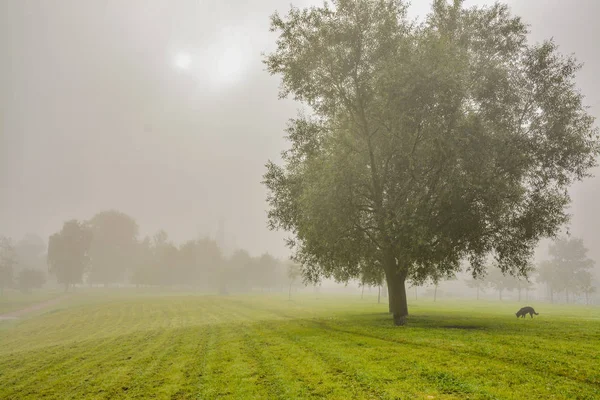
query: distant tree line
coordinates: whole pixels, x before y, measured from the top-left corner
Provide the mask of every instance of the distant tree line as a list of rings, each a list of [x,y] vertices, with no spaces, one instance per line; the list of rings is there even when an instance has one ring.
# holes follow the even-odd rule
[[[75,220],[65,222],[61,230],[49,237],[47,260],[49,270],[67,290],[75,284],[107,285],[127,283],[142,286],[166,287],[171,286],[186,287],[225,294],[235,292],[282,290],[300,283],[295,272],[297,267],[288,262],[279,260],[268,254],[252,257],[246,250],[237,250],[228,258],[214,239],[204,238],[190,240],[180,245],[173,243],[163,229],[151,237],[139,238],[138,225],[133,218],[119,211],[109,210],[97,214],[91,220],[83,222]]]
[[[530,266],[527,274],[528,278],[511,276],[502,274],[498,269],[491,268],[489,274],[476,278],[470,279],[465,282],[469,287],[477,289],[477,299],[479,294],[489,288],[497,292],[501,301],[503,292],[518,291],[518,298],[521,302],[521,294],[524,289],[527,294],[534,286],[533,280],[546,285],[550,301],[554,302],[557,295],[564,294],[565,301],[569,303],[577,296],[584,296],[586,304],[589,304],[590,296],[596,292],[593,270],[595,262],[587,257],[588,249],[584,246],[582,238],[568,238],[560,237],[550,244],[548,251],[550,259],[542,262],[535,266]]]

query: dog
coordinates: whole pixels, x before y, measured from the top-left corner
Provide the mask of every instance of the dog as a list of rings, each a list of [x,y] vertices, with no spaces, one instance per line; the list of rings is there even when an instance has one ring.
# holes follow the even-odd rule
[[[533,314],[538,315],[540,315],[532,308],[534,307],[527,306],[522,308],[516,313],[517,318],[521,317],[524,318],[525,318],[526,314],[529,314],[533,319]]]

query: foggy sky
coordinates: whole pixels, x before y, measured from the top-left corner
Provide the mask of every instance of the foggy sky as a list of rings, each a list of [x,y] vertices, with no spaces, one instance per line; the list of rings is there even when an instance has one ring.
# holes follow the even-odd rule
[[[46,238],[70,218],[87,219],[98,211],[114,208],[129,214],[138,220],[142,234],[152,234],[162,228],[177,242],[205,235],[214,235],[222,216],[230,246],[242,247],[255,254],[267,251],[279,257],[288,254],[281,239],[285,234],[269,232],[266,227],[266,191],[260,183],[266,160],[277,159],[286,145],[282,133],[287,120],[295,115],[299,105],[277,99],[278,77],[269,77],[260,61],[260,52],[272,49],[275,37],[268,32],[269,16],[274,10],[287,11],[289,2],[266,0],[249,2],[218,0],[65,0],[45,1],[5,0],[0,3],[0,234],[21,238],[27,232],[36,232]],[[595,116],[600,117],[600,49],[594,42],[600,35],[600,28],[592,22],[600,12],[597,0],[511,0],[513,10],[531,24],[533,41],[554,37],[564,53],[573,53],[586,65],[579,76],[580,85]],[[600,262],[596,230],[600,222],[600,177],[573,187],[572,233],[583,237],[593,257]],[[190,69],[182,72],[173,65],[179,52],[188,52],[192,58]],[[413,15],[423,15],[428,9],[428,1],[414,0]],[[321,1],[292,1],[294,5],[301,6]],[[470,1],[466,4],[483,4],[487,1]]]

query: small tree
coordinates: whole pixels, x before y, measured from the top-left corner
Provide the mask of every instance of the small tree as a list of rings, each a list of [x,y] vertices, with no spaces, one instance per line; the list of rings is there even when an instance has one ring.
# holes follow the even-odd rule
[[[0,295],[2,295],[5,288],[10,288],[13,284],[14,268],[17,264],[17,259],[15,250],[9,238],[0,236]]]
[[[27,293],[36,288],[40,288],[44,285],[46,281],[46,277],[43,271],[32,269],[24,269],[19,272],[18,278],[18,286],[21,291]]]
[[[61,231],[50,236],[48,247],[47,261],[49,268],[49,272],[55,275],[58,282],[65,285],[65,292],[74,284],[82,282],[82,278],[89,265],[89,252],[92,235],[90,230],[82,223],[76,220],[72,220],[64,223],[63,227]]]

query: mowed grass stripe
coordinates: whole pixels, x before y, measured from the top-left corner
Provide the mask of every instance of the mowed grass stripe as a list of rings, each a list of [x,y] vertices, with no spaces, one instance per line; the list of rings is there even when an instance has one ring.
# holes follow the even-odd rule
[[[264,378],[276,386],[280,398],[321,398],[338,399],[361,398],[361,399],[380,398],[380,392],[359,385],[335,365],[332,364],[311,349],[305,347],[277,331],[275,323],[260,323],[252,326],[251,330],[247,333],[248,340],[253,342],[253,346],[270,375]]]
[[[582,384],[590,385],[593,392],[600,394],[600,370],[586,368],[590,361],[597,360],[600,354],[594,344],[575,337],[570,340],[545,339],[532,336],[505,335],[487,331],[458,328],[439,330],[411,328],[402,331],[403,335],[390,336],[386,335],[390,330],[385,328],[383,335],[366,330],[361,327],[352,327],[327,324],[323,322],[321,325],[333,330],[385,340],[395,343],[408,344],[450,352],[473,358],[479,358],[486,361],[492,359],[512,365],[521,364],[524,373],[529,374],[534,371],[541,375],[545,376],[549,374],[575,381],[577,385]],[[574,339],[581,348],[578,352],[581,357],[573,357],[576,353],[572,349]],[[489,339],[491,334],[495,338],[491,344]],[[548,352],[548,348],[555,348],[556,351]]]
[[[493,391],[476,389],[488,385],[490,381],[503,381],[513,390],[520,385],[519,393],[527,392],[530,398],[552,398],[551,393],[555,386],[559,386],[564,395],[579,396],[600,396],[598,389],[595,385],[583,385],[571,376],[553,376],[552,372],[543,369],[533,370],[528,366],[511,360],[508,352],[506,357],[497,357],[495,353],[483,354],[469,351],[469,346],[462,343],[459,348],[452,345],[451,338],[445,337],[443,342],[437,339],[403,337],[396,339],[380,337],[370,332],[353,332],[320,322],[317,325],[331,332],[337,338],[336,343],[351,341],[346,335],[355,335],[366,340],[389,342],[390,345],[376,351],[375,357],[379,354],[387,354],[391,357],[396,357],[403,362],[413,362],[414,368],[421,371],[419,379],[433,382],[442,393],[461,392],[465,395],[476,391],[485,398],[491,395],[503,398],[513,398],[503,385]],[[402,334],[408,331],[419,332],[424,336],[432,333],[425,330],[408,330],[398,332]],[[352,353],[351,346],[345,354]],[[523,398],[521,393],[514,398]],[[418,360],[428,360],[425,364]],[[374,379],[381,374],[375,374]],[[464,333],[465,337],[470,333]],[[505,351],[493,349],[500,352]]]
[[[251,352],[240,331],[236,329],[224,329],[224,325],[217,325],[216,339],[210,347],[206,361],[206,368],[199,382],[199,392],[197,398],[202,399],[266,399],[273,398],[269,387],[260,384],[259,377],[263,372],[259,363]]]

